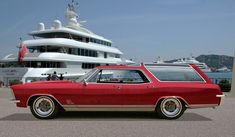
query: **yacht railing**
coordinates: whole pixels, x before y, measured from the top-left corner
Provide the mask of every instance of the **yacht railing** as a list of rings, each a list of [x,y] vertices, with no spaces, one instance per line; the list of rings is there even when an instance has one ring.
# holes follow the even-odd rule
[[[215,84],[219,84],[221,82],[219,81],[225,80],[229,81],[230,85],[232,82],[232,78],[210,78],[211,81]]]

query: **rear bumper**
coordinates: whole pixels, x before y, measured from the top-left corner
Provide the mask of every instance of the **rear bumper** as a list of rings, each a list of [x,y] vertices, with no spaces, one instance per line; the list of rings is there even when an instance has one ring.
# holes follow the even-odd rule
[[[218,95],[215,96],[220,99],[220,101],[219,106],[223,101],[222,102],[223,98],[227,95],[222,94]]]
[[[216,98],[217,102],[216,100],[213,104],[196,104],[188,105],[189,108],[215,108],[219,106],[221,104],[222,98],[223,98],[227,95],[221,94],[220,94],[216,95],[217,100]],[[215,98],[214,96],[213,98]]]
[[[216,95],[216,97],[220,98],[224,98],[226,96],[223,94],[221,95]]]

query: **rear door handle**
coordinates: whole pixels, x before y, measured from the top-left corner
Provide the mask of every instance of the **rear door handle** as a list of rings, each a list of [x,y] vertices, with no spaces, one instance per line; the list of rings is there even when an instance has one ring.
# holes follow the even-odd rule
[[[121,89],[123,87],[119,85],[120,86],[114,86],[114,88],[119,89]]]

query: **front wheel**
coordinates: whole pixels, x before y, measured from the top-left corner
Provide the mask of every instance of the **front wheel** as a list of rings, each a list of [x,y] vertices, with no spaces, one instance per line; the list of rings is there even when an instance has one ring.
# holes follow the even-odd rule
[[[59,109],[59,107],[57,103],[51,98],[47,96],[39,96],[41,97],[37,97],[30,106],[30,109],[32,113],[36,118],[43,119],[51,119],[57,116]]]
[[[182,116],[184,112],[186,109],[185,105],[183,105],[183,104],[179,99],[175,98],[166,98],[164,99],[158,103],[157,108],[156,106],[156,111],[158,115],[160,118],[171,119],[176,119]]]

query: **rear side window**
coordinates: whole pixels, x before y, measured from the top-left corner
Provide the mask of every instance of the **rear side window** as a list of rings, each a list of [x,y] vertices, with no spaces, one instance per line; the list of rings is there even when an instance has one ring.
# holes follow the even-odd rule
[[[179,67],[173,66],[175,67],[163,66],[155,67],[157,66],[153,67],[147,67],[147,68],[155,77],[161,81],[184,81],[188,82],[192,81],[197,82],[202,82],[204,81],[200,76],[193,68],[189,67]]]

